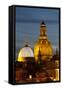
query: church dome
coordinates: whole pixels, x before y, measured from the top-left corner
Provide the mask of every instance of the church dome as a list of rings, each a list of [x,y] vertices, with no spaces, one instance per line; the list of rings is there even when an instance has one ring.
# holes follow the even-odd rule
[[[43,43],[38,43],[38,41],[35,45],[34,50],[34,56],[36,60],[38,59],[39,51],[40,48],[41,59],[43,60],[46,60],[52,58],[52,47],[50,43],[48,41],[44,42],[40,41]]]
[[[21,49],[20,50],[18,56],[18,61],[20,62],[24,62],[26,57],[34,57],[33,50],[27,45],[26,45]]]
[[[50,41],[49,41],[47,36],[46,33],[46,26],[44,22],[42,22],[40,26],[40,35],[37,42],[36,43],[34,47],[34,56],[37,61],[39,57],[38,58],[39,53],[39,49],[40,51],[41,59],[44,60],[46,60],[52,58],[53,52],[52,46]]]

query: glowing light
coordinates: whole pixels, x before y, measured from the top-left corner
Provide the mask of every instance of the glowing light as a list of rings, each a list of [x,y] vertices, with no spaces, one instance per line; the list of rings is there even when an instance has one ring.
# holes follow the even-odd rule
[[[25,61],[24,57],[22,57],[18,56],[18,62],[24,62]]]
[[[19,63],[20,62],[24,62],[25,61],[25,57],[34,57],[32,49],[29,47],[25,47],[23,48],[19,51],[18,58]]]
[[[40,26],[40,34],[39,38],[34,47],[34,56],[37,62],[38,58],[39,50],[40,47],[40,52],[42,60],[46,60],[52,58],[53,54],[53,51],[52,46],[49,40],[48,39],[47,35],[46,34],[46,27],[44,27],[45,25],[43,22]],[[42,26],[42,27],[41,28],[41,26]]]
[[[29,75],[29,79],[32,79],[32,75]]]
[[[59,69],[56,69],[56,80],[59,80]]]

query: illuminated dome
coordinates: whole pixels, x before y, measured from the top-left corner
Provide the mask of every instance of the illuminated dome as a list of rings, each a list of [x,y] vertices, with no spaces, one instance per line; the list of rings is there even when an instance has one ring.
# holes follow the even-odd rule
[[[27,45],[24,45],[26,46],[22,48],[19,52],[18,57],[18,61],[20,62],[24,62],[26,57],[34,57],[32,49]]]
[[[41,59],[44,60],[46,60],[52,58],[53,52],[52,46],[49,40],[48,39],[47,35],[46,34],[46,26],[44,22],[43,21],[40,25],[40,35],[38,40],[34,47],[34,56],[37,61],[39,57],[38,58],[39,54],[39,49],[40,51]]]

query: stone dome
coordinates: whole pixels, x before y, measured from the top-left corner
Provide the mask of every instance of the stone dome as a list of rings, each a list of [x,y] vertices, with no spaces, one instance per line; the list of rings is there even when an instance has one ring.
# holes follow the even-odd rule
[[[20,50],[18,56],[18,61],[20,62],[24,62],[24,58],[29,57],[34,57],[33,50],[27,45],[26,45],[21,49]]]
[[[52,46],[50,41],[48,39],[46,32],[46,25],[42,22],[40,26],[40,35],[34,47],[34,56],[36,60],[38,60],[39,50],[40,50],[41,59],[44,60],[46,60],[52,58],[53,52]]]
[[[46,60],[52,58],[52,47],[50,43],[51,42],[46,41],[48,40],[45,41],[41,40],[40,44],[38,41],[35,45],[34,50],[34,55],[35,59],[38,59],[39,49],[40,49],[41,58],[42,60]]]

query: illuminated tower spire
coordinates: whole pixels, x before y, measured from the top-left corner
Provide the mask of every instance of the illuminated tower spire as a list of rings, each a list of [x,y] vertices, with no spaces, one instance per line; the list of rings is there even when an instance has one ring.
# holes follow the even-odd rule
[[[44,22],[43,20],[42,23],[40,25],[40,35],[38,40],[43,40],[41,39],[45,40],[43,39],[48,39],[46,31],[47,31],[47,28],[45,23]]]
[[[52,58],[53,52],[52,46],[47,36],[46,32],[47,30],[46,25],[43,20],[42,23],[40,25],[40,34],[38,40],[35,45],[34,48],[34,56],[37,62],[38,58],[39,60],[38,54],[39,56],[39,49],[40,51],[41,60],[50,60]]]
[[[46,36],[46,26],[44,22],[44,20],[40,25],[40,35],[42,36]]]

